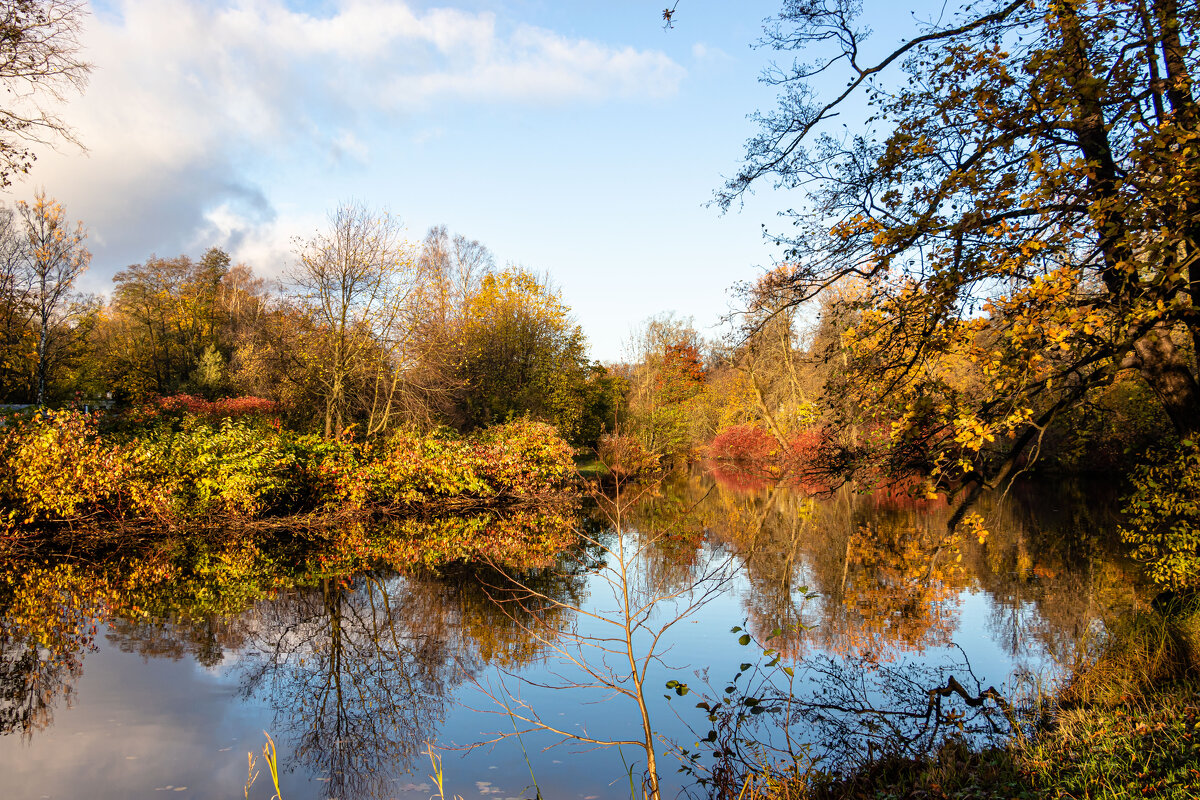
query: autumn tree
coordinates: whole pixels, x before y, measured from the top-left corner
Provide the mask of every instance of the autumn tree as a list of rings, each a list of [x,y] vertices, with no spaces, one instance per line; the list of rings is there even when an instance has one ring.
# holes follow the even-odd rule
[[[463,331],[469,324],[468,314],[472,299],[479,291],[486,276],[495,272],[494,256],[486,246],[461,234],[451,235],[444,225],[430,227],[421,244],[416,263],[419,291],[413,303],[421,309],[415,323],[409,356],[406,360],[405,387],[401,404],[403,418],[411,424],[429,425],[452,416],[465,388],[458,367]]]
[[[204,381],[198,380],[197,373],[206,354],[209,374],[216,357],[225,358],[219,339],[224,315],[222,307],[222,284],[229,269],[230,257],[218,248],[211,248],[198,262],[185,255],[170,259],[151,257],[141,264],[132,265],[114,275],[114,296],[106,317],[104,334],[110,345],[100,347],[109,383],[131,397],[153,393],[166,394],[185,388],[200,388]]]
[[[32,204],[19,202],[16,208],[23,224],[24,244],[22,254],[36,339],[35,403],[42,405],[46,402],[47,379],[62,343],[56,332],[71,325],[70,293],[76,280],[87,269],[91,255],[84,245],[87,234],[81,222],[71,225],[61,204],[38,191]]]
[[[328,229],[298,243],[298,260],[289,275],[297,302],[313,333],[302,354],[310,363],[320,384],[325,436],[341,435],[348,421],[352,400],[351,386],[357,373],[368,369],[370,427],[375,427],[379,417],[386,421],[401,377],[392,360],[402,349],[411,326],[409,301],[414,295],[417,285],[412,253],[404,239],[399,221],[387,213],[376,213],[362,205],[345,204],[331,214]]]
[[[757,303],[761,319],[754,320],[750,327],[752,331],[740,344],[733,358],[734,367],[744,376],[744,383],[753,402],[755,415],[776,440],[780,447],[787,448],[793,435],[817,421],[816,401],[819,396],[821,371],[814,362],[799,327],[798,308],[788,305],[775,309]]]
[[[680,320],[668,314],[648,320],[629,342],[626,372],[630,386],[628,394],[628,427],[646,451],[659,458],[670,458],[690,452],[693,445],[706,438],[706,431],[696,430],[696,425],[703,425],[700,403],[708,378],[702,355],[703,342],[689,320]]]
[[[566,439],[577,439],[585,409],[585,388],[589,373],[585,338],[558,292],[526,269],[511,267],[501,272],[487,275],[478,290],[467,303],[456,374],[464,384],[458,411],[461,426],[472,428],[502,422],[511,417],[527,414],[555,424]]]
[[[787,232],[776,235],[785,258],[759,287],[773,309],[795,306],[848,279],[862,280],[864,291],[844,308],[856,321],[841,337],[850,361],[846,389],[858,397],[842,424],[874,421],[895,464],[924,460],[935,476],[983,485],[1013,472],[1015,455],[1031,447],[1060,414],[1125,374],[1142,381],[1181,438],[1200,430],[1195,350],[1200,337],[1200,116],[1193,90],[1200,8],[1170,0],[990,0],[943,16],[875,62],[867,62],[859,4],[848,0],[787,0],[767,31],[768,43],[783,52],[803,51],[806,61],[770,70],[765,79],[780,88],[779,106],[759,118],[761,132],[749,142],[745,164],[716,196],[725,209],[762,182],[806,193]],[[831,120],[862,100],[872,112],[855,135],[833,135]],[[950,358],[978,369],[984,380],[971,390],[944,369]],[[837,73],[846,79],[844,88],[823,98],[812,80]]]
[[[75,0],[8,0],[0,10],[0,85],[4,86],[6,101],[0,111],[0,186],[10,185],[13,174],[27,173],[36,157],[30,147],[35,144],[52,143],[60,139],[75,142],[70,127],[47,107],[63,100],[68,90],[83,90],[92,65],[81,59],[79,37],[83,19],[87,12],[86,4]]]

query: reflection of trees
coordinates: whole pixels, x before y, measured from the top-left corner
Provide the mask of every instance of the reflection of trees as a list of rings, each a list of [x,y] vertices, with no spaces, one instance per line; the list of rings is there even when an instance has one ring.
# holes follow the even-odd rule
[[[774,628],[784,632],[772,639],[772,646],[797,659],[812,645],[829,652],[874,654],[877,658],[947,642],[954,625],[952,603],[962,585],[959,563],[941,551],[946,545],[945,528],[910,510],[896,510],[891,502],[860,496],[846,488],[827,496],[810,499],[780,484],[751,493],[722,493],[727,517],[740,527],[723,532],[741,551],[752,590],[746,601],[748,621],[758,636],[765,638]],[[806,590],[820,593],[818,604],[804,603]]]
[[[82,675],[83,654],[94,648],[97,622],[108,597],[103,585],[78,575],[71,567],[35,567],[23,570],[17,566],[5,564],[2,568],[11,579],[0,596],[0,735],[17,732],[27,737],[51,724],[55,705],[61,699],[70,704],[76,680]]]
[[[1115,499],[1110,487],[1067,482],[1051,486],[1025,485],[1000,503],[996,497],[985,498],[981,506],[991,531],[986,548],[973,548],[970,567],[978,582],[995,600],[989,627],[997,643],[1015,656],[1038,644],[1060,663],[1069,657],[1075,646],[1097,620],[1106,622],[1138,602],[1139,580],[1137,570],[1119,556],[1115,536]]]
[[[831,494],[808,498],[781,484],[766,484],[751,491],[731,491],[699,475],[672,487],[686,496],[675,501],[682,508],[700,502],[693,513],[705,528],[738,550],[751,589],[745,600],[749,626],[761,639],[777,628],[785,633],[772,639],[772,646],[794,659],[813,647],[836,653],[869,653],[878,659],[949,642],[957,625],[957,597],[964,588],[983,587],[994,597],[990,632],[1013,655],[1039,647],[1061,658],[1091,625],[1136,594],[1130,576],[1097,532],[1111,531],[1114,523],[1101,493],[1065,483],[1040,492],[1034,487],[1017,487],[1005,497],[985,497],[978,506],[990,534],[985,543],[947,533],[949,512],[944,503],[915,500],[903,494],[860,494],[847,487]],[[804,588],[820,594],[818,603],[804,603]]]
[[[223,661],[225,652],[238,649],[244,644],[244,630],[237,617],[211,615],[200,620],[171,622],[139,618],[119,617],[110,620],[105,638],[124,652],[140,654],[144,658],[169,658],[175,661],[189,656],[205,667],[217,666]]]
[[[860,526],[850,534],[838,604],[827,603],[828,626],[839,635],[826,638],[830,649],[851,653],[886,654],[890,651],[916,650],[948,644],[956,625],[955,611],[959,592],[964,587],[963,572],[955,557],[947,558],[943,549],[946,545],[944,533],[932,531],[903,516],[886,515]]]
[[[390,764],[407,764],[441,721],[446,690],[458,679],[449,636],[411,631],[395,612],[404,606],[404,583],[367,576],[353,581],[326,579],[315,589],[292,591],[252,609],[247,643],[255,650],[240,665],[245,693],[262,692],[276,712],[275,731],[292,737],[295,761],[328,778],[329,797],[383,796]]]
[[[293,740],[294,760],[326,778],[329,797],[389,796],[388,781],[395,773],[407,771],[424,742],[434,739],[443,719],[449,691],[492,660],[514,667],[540,654],[512,618],[489,599],[488,592],[505,591],[496,585],[486,591],[471,574],[459,574],[457,580],[387,577],[371,573],[352,579],[327,579],[314,588],[289,592],[253,608],[247,622],[248,654],[239,666],[244,692],[263,695],[276,712],[275,731]],[[567,594],[580,592],[579,580],[556,577],[548,569],[546,590]]]
[[[697,499],[703,495],[692,486],[692,477],[678,471],[667,476],[659,483],[638,488],[635,500],[622,508],[622,526],[638,547],[639,557],[638,574],[632,577],[652,592],[667,593],[679,591],[693,583],[702,567],[701,549],[707,535],[707,521],[697,507]],[[593,520],[597,529],[592,535],[597,541],[600,528],[609,533],[613,525],[608,513],[598,505],[593,511]]]

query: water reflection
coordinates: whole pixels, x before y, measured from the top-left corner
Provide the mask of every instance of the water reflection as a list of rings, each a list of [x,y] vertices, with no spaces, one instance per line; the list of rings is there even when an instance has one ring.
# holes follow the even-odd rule
[[[1029,485],[984,498],[977,507],[987,526],[987,538],[979,542],[962,530],[948,531],[951,512],[944,499],[924,500],[899,491],[863,493],[848,485],[826,494],[808,495],[780,481],[729,479],[728,475],[699,472],[677,476],[630,514],[633,524],[678,531],[674,541],[689,542],[706,536],[737,552],[750,588],[743,600],[748,625],[760,640],[777,631],[772,646],[796,660],[817,651],[887,660],[948,645],[960,627],[961,606],[967,594],[983,592],[991,598],[988,628],[999,646],[1018,659],[1035,649],[1062,661],[1095,621],[1130,607],[1141,589],[1137,572],[1115,555],[1113,488],[1066,484],[1045,488]]]
[[[37,565],[23,573],[9,574],[0,591],[0,734],[18,733],[27,738],[52,724],[54,710],[60,701],[70,706],[86,653],[94,651],[98,625],[109,594],[106,584],[68,567],[53,568]]]
[[[208,542],[157,541],[137,552],[90,561],[6,561],[0,591],[0,733],[29,743],[63,717],[82,681],[85,658],[98,647],[208,669],[237,684],[241,704],[265,709],[272,734],[287,750],[286,768],[320,779],[313,797],[384,797],[398,794],[395,779],[419,762],[421,750],[459,713],[464,684],[500,669],[536,676],[547,670],[545,642],[530,633],[573,629],[572,608],[591,607],[598,553],[572,544],[572,529],[603,540],[609,519],[597,511],[397,522],[381,527],[350,526],[321,532],[275,531]],[[646,544],[634,581],[663,595],[684,590],[722,550],[736,556],[742,575],[714,615],[731,614],[764,641],[794,661],[829,655],[878,662],[919,659],[965,637],[983,637],[1014,666],[1041,669],[1048,659],[1064,659],[1095,624],[1139,601],[1137,573],[1111,554],[1111,491],[1074,485],[1019,487],[1006,496],[985,497],[979,508],[989,532],[983,542],[947,527],[951,512],[943,502],[841,489],[829,495],[809,495],[776,481],[728,481],[700,471],[672,477],[623,511],[627,536]],[[729,654],[722,630],[705,621],[671,657],[703,667]],[[505,573],[557,602],[535,621]],[[567,694],[555,700],[573,723],[599,713]],[[454,565],[463,558],[490,558],[505,564],[502,571]],[[439,542],[433,556],[415,542]],[[225,788],[207,793],[235,797]]]
[[[275,736],[291,741],[294,761],[326,782],[330,797],[383,796],[392,765],[406,766],[416,754],[418,746],[443,720],[447,694],[460,679],[460,643],[421,617],[420,609],[410,609],[402,620],[392,609],[405,605],[404,583],[369,575],[354,580],[326,579],[316,588],[287,593],[271,602],[259,603],[249,614],[247,652],[235,665],[245,695],[259,694],[273,710]],[[420,620],[422,624],[406,625],[406,620]]]

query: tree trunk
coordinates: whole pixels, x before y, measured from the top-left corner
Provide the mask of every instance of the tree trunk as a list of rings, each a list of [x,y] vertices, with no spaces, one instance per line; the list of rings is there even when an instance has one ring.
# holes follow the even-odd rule
[[[1101,83],[1091,69],[1087,41],[1072,3],[1062,3],[1057,12],[1063,35],[1062,62],[1077,105],[1073,129],[1079,149],[1090,165],[1087,181],[1092,218],[1104,264],[1101,274],[1110,296],[1110,304],[1120,311],[1134,303],[1141,289],[1136,270],[1129,266],[1137,261],[1131,247],[1133,238],[1122,212],[1123,201],[1117,188],[1118,174],[1104,113]],[[1200,387],[1189,365],[1171,340],[1169,327],[1161,322],[1133,344],[1132,362],[1155,394],[1181,437],[1200,431]],[[1180,91],[1190,85],[1180,60],[1173,64],[1172,53],[1178,50],[1178,27],[1173,0],[1161,0],[1156,6],[1168,69],[1168,97],[1172,104],[1172,113],[1186,119],[1192,108],[1190,91]]]
[[[1170,339],[1170,333],[1165,324],[1161,323],[1135,343],[1132,361],[1157,397],[1181,437],[1187,437],[1200,432],[1200,388],[1189,366],[1177,347]]]

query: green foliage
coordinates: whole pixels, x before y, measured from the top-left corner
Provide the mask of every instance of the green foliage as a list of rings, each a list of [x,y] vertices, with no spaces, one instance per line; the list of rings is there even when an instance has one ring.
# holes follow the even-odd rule
[[[290,497],[298,487],[295,478],[298,468],[295,451],[287,446],[285,434],[273,428],[244,420],[226,419],[217,425],[188,417],[179,430],[159,429],[137,443],[134,457],[150,466],[154,474],[163,476],[170,495],[170,509],[179,517],[196,517],[217,514],[255,518],[267,512],[284,510]]]
[[[1190,440],[1185,440],[1172,450],[1153,456],[1149,462],[1136,469],[1132,478],[1133,490],[1125,503],[1126,523],[1120,529],[1121,537],[1133,547],[1134,556],[1146,562],[1152,578],[1162,586],[1176,590],[1192,590],[1200,588],[1200,445]]]
[[[384,444],[364,444],[296,434],[261,416],[215,418],[182,412],[148,418],[141,424],[122,424],[105,433],[98,430],[96,418],[76,412],[38,414],[24,420],[11,418],[0,436],[0,499],[9,511],[5,525],[31,527],[95,520],[151,517],[164,522],[211,518],[246,520],[294,512],[367,513],[379,509],[447,504],[491,504],[538,498],[564,490],[573,474],[572,450],[550,424],[521,419],[464,439],[445,429],[426,434],[402,429]]]
[[[1112,384],[1094,391],[1085,404],[1066,410],[1050,427],[1040,449],[1039,460],[1050,467],[1073,472],[1124,472],[1131,458],[1156,443],[1173,438],[1171,422],[1157,402],[1150,387],[1130,374],[1124,374]]]
[[[630,388],[628,379],[612,373],[598,363],[594,363],[584,387],[583,413],[577,437],[574,441],[586,448],[595,449],[606,432],[613,431],[621,424],[624,408],[624,400]]]

